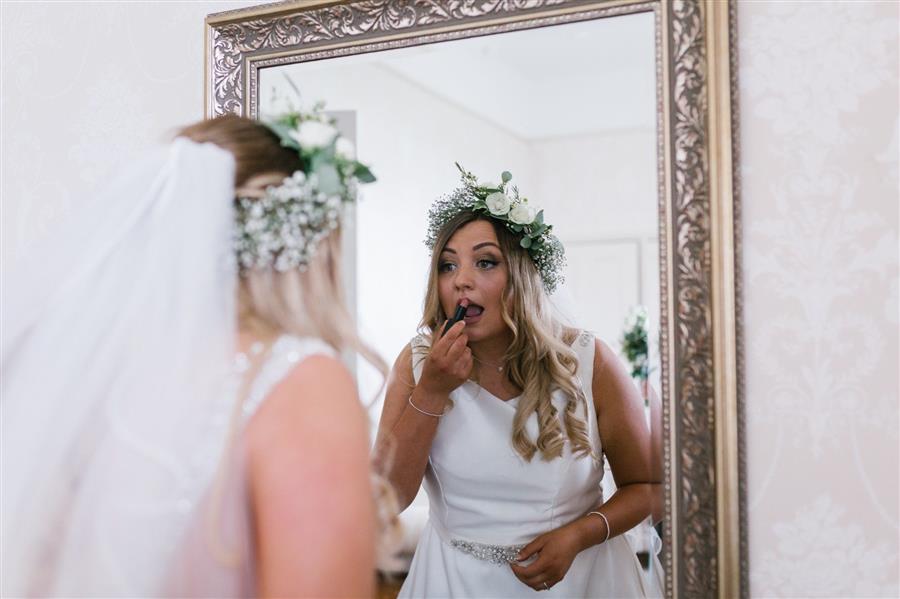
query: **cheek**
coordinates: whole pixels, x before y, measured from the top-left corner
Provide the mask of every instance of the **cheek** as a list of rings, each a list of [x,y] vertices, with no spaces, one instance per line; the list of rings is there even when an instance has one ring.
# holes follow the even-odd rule
[[[504,271],[496,273],[498,275],[492,278],[489,284],[490,291],[490,295],[495,306],[499,307],[503,301],[504,292],[508,278],[506,272]]]
[[[445,313],[449,314],[448,310],[452,311],[450,307],[455,297],[453,285],[449,277],[439,277],[438,282],[438,294],[440,303]]]

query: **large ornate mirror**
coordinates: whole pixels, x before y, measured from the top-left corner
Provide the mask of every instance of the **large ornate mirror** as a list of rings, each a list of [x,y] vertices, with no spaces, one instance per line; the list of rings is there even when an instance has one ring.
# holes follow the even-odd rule
[[[429,203],[455,186],[459,177],[454,161],[490,180],[509,170],[520,188],[541,205],[567,251],[566,281],[551,297],[559,315],[599,336],[626,361],[646,399],[646,418],[655,438],[662,479],[659,522],[647,522],[629,532],[647,571],[659,566],[667,597],[734,597],[747,595],[741,430],[740,344],[735,110],[734,5],[716,0],[673,1],[593,0],[372,0],[355,2],[287,2],[212,15],[207,19],[206,110],[209,116],[232,112],[261,118],[288,105],[305,108],[321,100],[361,160],[371,165],[379,180],[365,189],[344,239],[347,283],[361,334],[389,362],[412,336],[420,318],[430,254],[422,243]],[[357,367],[361,397],[372,398],[372,421],[378,421],[380,375]],[[406,512],[407,526],[414,531],[425,505],[419,497]],[[662,538],[661,563],[648,559]]]

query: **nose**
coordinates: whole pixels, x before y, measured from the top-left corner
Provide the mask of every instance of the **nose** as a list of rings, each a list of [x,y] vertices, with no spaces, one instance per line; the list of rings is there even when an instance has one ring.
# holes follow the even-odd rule
[[[457,268],[454,280],[454,285],[457,290],[472,289],[473,285],[473,276],[472,267],[464,265]]]

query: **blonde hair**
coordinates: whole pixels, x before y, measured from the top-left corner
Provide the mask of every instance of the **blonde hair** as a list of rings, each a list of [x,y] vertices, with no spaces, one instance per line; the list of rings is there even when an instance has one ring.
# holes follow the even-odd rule
[[[508,267],[509,276],[501,303],[501,315],[514,337],[504,358],[509,379],[522,390],[513,421],[512,446],[525,460],[530,461],[538,451],[544,461],[561,457],[566,440],[571,443],[573,453],[581,457],[590,456],[596,459],[588,436],[586,399],[577,375],[577,356],[571,345],[578,332],[564,326],[554,317],[538,271],[527,253],[512,234],[493,220],[470,212],[463,212],[449,220],[438,233],[432,256],[420,331],[431,338],[447,317],[440,303],[438,289],[438,269],[441,252],[458,228],[476,220],[484,220],[493,226]],[[562,425],[551,401],[551,394],[558,388],[567,398]],[[530,439],[525,425],[533,412],[537,414],[539,432],[536,440]]]
[[[265,336],[283,333],[320,338],[339,352],[355,351],[387,378],[388,367],[378,354],[359,338],[345,302],[341,274],[341,231],[339,227],[322,241],[307,269],[278,272],[272,269],[254,270],[241,274],[238,287],[238,320],[241,325]],[[267,185],[280,183],[283,178],[304,167],[297,152],[282,146],[278,137],[266,126],[256,121],[234,115],[226,115],[193,124],[180,130],[176,135],[200,143],[213,143],[232,153],[235,159],[235,187],[246,197],[260,196]],[[394,490],[385,479],[373,472],[372,479],[379,531],[377,557],[381,561],[389,560],[399,536],[398,506]]]
[[[344,299],[340,262],[341,233],[339,228],[323,240],[307,269],[278,272],[271,269],[248,271],[240,277],[238,293],[239,320],[242,325],[264,334],[288,333],[293,335],[319,337],[340,352],[351,350],[358,353],[386,377],[388,370],[386,363],[358,337]],[[225,115],[186,127],[176,134],[200,143],[211,142],[231,152],[235,159],[235,187],[247,196],[261,195],[266,185],[278,182],[304,166],[297,152],[282,146],[277,136],[267,127],[256,121],[234,115]]]

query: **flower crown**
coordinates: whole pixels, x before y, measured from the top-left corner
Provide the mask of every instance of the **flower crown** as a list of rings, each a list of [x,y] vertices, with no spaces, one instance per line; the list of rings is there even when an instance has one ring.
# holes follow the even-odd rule
[[[367,166],[355,160],[355,149],[352,142],[340,136],[333,119],[324,114],[321,102],[309,112],[290,111],[262,122],[279,137],[281,145],[297,151],[303,166],[279,185],[267,187],[262,198],[236,197],[236,214],[234,232],[234,247],[240,271],[271,268],[281,272],[297,268],[305,271],[316,252],[319,242],[339,225],[342,203],[355,201],[359,184],[374,182],[375,178]]]
[[[507,171],[502,172],[500,184],[488,183],[479,183],[475,176],[455,163],[461,173],[462,185],[449,194],[440,198],[433,203],[428,212],[428,229],[425,245],[433,252],[437,237],[443,226],[452,218],[465,211],[488,216],[503,223],[507,229],[519,239],[519,245],[527,250],[539,273],[546,291],[551,294],[564,279],[562,272],[565,262],[564,248],[556,236],[551,233],[552,226],[544,223],[542,210],[529,202],[527,198],[520,197],[518,187],[508,185],[513,176]]]

